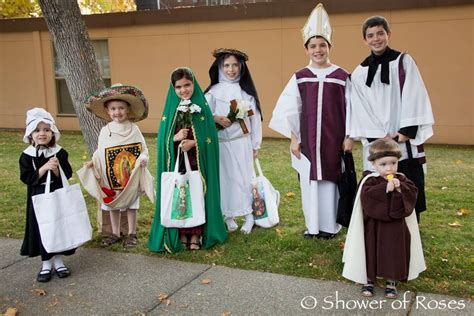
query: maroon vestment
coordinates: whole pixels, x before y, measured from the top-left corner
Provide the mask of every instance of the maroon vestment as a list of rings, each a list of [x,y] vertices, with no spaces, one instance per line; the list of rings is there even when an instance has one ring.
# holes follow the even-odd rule
[[[346,113],[345,91],[348,74],[344,69],[338,68],[329,74],[324,78],[318,78],[309,68],[304,68],[295,73],[302,102],[302,110],[300,119],[301,151],[311,162],[310,179],[316,181],[324,180],[336,182],[341,173],[341,156],[342,146],[346,133],[345,129]]]
[[[410,257],[410,234],[404,218],[408,216],[413,212],[415,206],[417,194],[417,189],[414,183],[401,174],[397,174],[396,178],[400,180],[400,186],[401,192],[395,191],[386,194],[387,180],[382,177],[372,177],[366,180],[361,191],[361,200],[364,217],[364,227],[367,273],[367,278],[372,281],[377,277],[394,280],[405,281],[408,277]]]

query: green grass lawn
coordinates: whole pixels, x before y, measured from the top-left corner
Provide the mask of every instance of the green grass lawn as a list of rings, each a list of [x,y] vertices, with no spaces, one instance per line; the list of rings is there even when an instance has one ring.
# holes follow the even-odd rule
[[[145,198],[141,199],[138,223],[139,246],[132,250],[124,250],[119,244],[110,248],[115,251],[139,253],[179,260],[211,264],[318,279],[343,281],[341,257],[346,228],[334,240],[324,241],[303,239],[304,222],[296,173],[290,168],[289,141],[265,138],[260,155],[261,166],[266,176],[281,194],[280,213],[280,225],[270,229],[255,228],[249,236],[238,231],[229,235],[227,244],[206,251],[186,252],[171,255],[166,253],[156,254],[148,251],[146,245],[155,207]],[[474,146],[467,146],[427,145],[428,167],[426,187],[428,210],[422,214],[420,228],[427,268],[418,279],[401,285],[402,289],[447,294],[469,298],[474,298],[474,257],[472,244],[473,238],[474,198],[473,190],[474,180]],[[1,183],[0,200],[0,237],[22,238],[25,220],[26,187],[19,179],[18,159],[26,144],[22,143],[23,132],[1,131],[0,174]],[[73,170],[79,169],[88,156],[81,133],[63,133],[59,143],[68,151]],[[156,137],[146,137],[151,155],[150,171],[155,174]],[[96,224],[96,205],[94,200],[85,193],[92,223]],[[360,175],[360,147],[356,147],[354,154]],[[99,247],[99,237],[96,232],[94,240],[88,243],[87,247]],[[457,215],[460,209],[464,210],[465,215]],[[73,176],[72,182],[77,182],[77,176]],[[455,228],[448,224],[458,223]],[[286,194],[294,191],[294,196]]]

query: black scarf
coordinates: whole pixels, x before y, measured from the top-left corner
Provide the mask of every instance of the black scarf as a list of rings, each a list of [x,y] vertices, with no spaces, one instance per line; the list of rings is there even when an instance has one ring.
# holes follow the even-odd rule
[[[366,58],[361,64],[360,66],[369,67],[366,82],[366,86],[370,87],[372,83],[379,64],[381,64],[381,82],[386,84],[390,84],[389,62],[390,62],[398,58],[401,53],[388,47],[382,55],[375,55],[372,51],[371,55]]]

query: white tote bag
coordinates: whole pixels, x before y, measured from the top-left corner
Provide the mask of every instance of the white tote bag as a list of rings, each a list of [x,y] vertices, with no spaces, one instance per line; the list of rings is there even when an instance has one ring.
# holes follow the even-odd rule
[[[163,172],[161,176],[161,198],[160,205],[161,225],[165,227],[184,228],[196,227],[205,223],[205,207],[203,185],[201,175],[199,171],[192,171],[190,165],[187,152],[183,152],[186,171],[185,175],[179,173],[179,159],[181,151],[179,146],[175,167],[173,172]]]
[[[252,207],[256,226],[257,225],[264,228],[273,227],[279,223],[278,209],[280,200],[280,194],[272,185],[268,179],[264,176],[258,159],[255,159],[255,164],[257,167],[258,177],[255,172],[255,167],[253,170],[254,178],[252,184]]]
[[[32,200],[36,217],[38,223],[43,246],[48,253],[55,253],[77,248],[92,238],[92,229],[87,211],[87,207],[79,184],[69,185],[68,181],[60,165],[59,170],[62,181],[63,187],[50,193],[51,171],[48,171],[46,182],[45,193],[32,196]]]

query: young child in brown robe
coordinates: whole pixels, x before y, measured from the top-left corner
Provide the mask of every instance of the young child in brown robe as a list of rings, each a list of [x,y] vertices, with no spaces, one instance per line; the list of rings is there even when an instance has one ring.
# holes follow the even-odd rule
[[[396,286],[398,281],[405,281],[415,279],[420,273],[426,269],[416,215],[413,211],[415,206],[418,190],[412,181],[400,173],[396,173],[399,159],[401,155],[399,146],[393,139],[383,138],[370,143],[368,160],[372,163],[375,172],[366,174],[360,184],[354,204],[353,212],[349,226],[343,256],[344,268],[342,273],[344,277],[360,284],[364,284],[361,292],[364,297],[372,297],[374,293],[374,282],[376,278],[386,278],[385,298],[394,299],[398,296]]]
[[[368,282],[362,288],[362,295],[370,297],[374,294],[374,281],[376,277],[386,278],[385,298],[397,298],[396,281],[406,281],[408,277],[410,258],[410,233],[404,218],[412,214],[416,203],[417,189],[413,182],[401,174],[396,174],[398,163],[401,154],[398,144],[390,139],[379,139],[371,144],[368,159],[372,164],[379,176],[371,177],[366,180],[362,186],[360,195],[363,212],[367,275]]]

